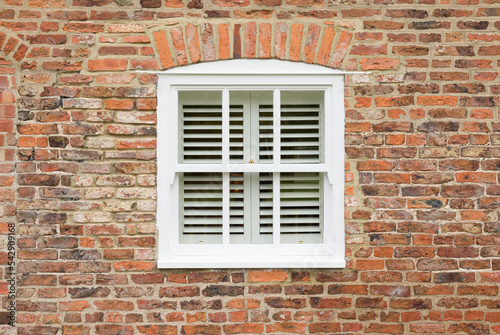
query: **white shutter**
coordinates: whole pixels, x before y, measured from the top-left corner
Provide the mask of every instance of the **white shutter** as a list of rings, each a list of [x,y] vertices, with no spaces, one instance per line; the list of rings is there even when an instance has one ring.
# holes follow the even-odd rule
[[[260,173],[258,180],[258,188],[259,192],[258,203],[258,210],[259,228],[258,232],[260,236],[260,243],[272,243],[273,223],[273,173]]]
[[[316,243],[321,242],[322,227],[323,217],[322,212],[323,206],[322,201],[323,197],[322,195],[323,173],[280,173],[280,221],[281,243]]]
[[[229,209],[230,243],[273,243],[273,172],[256,173],[230,173]],[[271,92],[239,92],[231,96],[229,112],[229,160],[231,164],[247,163],[251,152],[257,151],[256,163],[273,163],[274,140],[273,127],[273,106],[270,102]],[[288,172],[280,174],[280,231],[282,243],[321,243],[323,215],[322,193],[323,173]],[[223,173],[195,172],[181,173],[180,185],[181,201],[181,243],[222,243],[223,191]],[[181,161],[185,164],[222,163],[222,106],[219,92],[182,92],[179,108],[180,113]],[[322,102],[317,92],[284,92],[281,107],[280,129],[281,137],[281,164],[320,163],[322,159],[321,149],[322,133]]]
[[[322,241],[323,204],[322,187],[324,175],[320,173],[280,173],[280,231],[282,243],[317,243]],[[283,102],[280,108],[281,164],[300,163],[321,163],[322,119],[322,96],[316,92],[286,92],[283,96]],[[273,173],[259,173],[259,232],[262,242],[271,243],[273,230]],[[273,147],[273,107],[268,105],[259,105],[259,135],[260,163],[272,163]],[[285,104],[290,101],[296,103],[292,104]],[[303,100],[303,104],[296,102]]]
[[[188,91],[180,93],[179,106],[180,115],[181,155],[181,162],[194,164],[213,163],[222,163],[222,106],[219,92],[202,92]],[[181,199],[180,217],[181,243],[221,243],[222,231],[223,199],[223,178],[222,173],[197,173],[182,173],[180,193]],[[242,173],[230,173],[230,234],[243,235],[244,186]],[[239,105],[230,106],[230,159],[232,163],[241,163],[243,159],[243,106]]]
[[[260,105],[258,109],[258,113],[259,137],[259,163],[272,163],[273,159],[273,142],[274,138],[273,129],[273,105]]]
[[[182,236],[181,241],[184,243],[220,243],[222,234],[222,191],[222,173],[183,173],[181,180],[181,194],[182,198],[181,219],[181,228]],[[244,216],[244,186],[243,173],[230,173],[230,233],[233,235],[242,235],[244,232],[243,222]]]
[[[182,177],[182,224],[181,226],[183,235],[192,235],[191,241],[199,242],[201,237],[196,235],[218,235],[222,234],[222,173],[184,173]]]
[[[319,105],[281,105],[281,163],[320,163],[320,109]]]
[[[322,92],[313,91],[307,92],[289,92],[283,91],[281,98],[281,122],[280,126],[281,140],[281,164],[314,163],[323,163],[323,123],[324,118],[323,113],[324,96]],[[323,192],[322,188],[324,173],[316,173],[294,172],[294,173],[280,173],[280,223],[281,243],[320,243],[322,239],[323,205]]]

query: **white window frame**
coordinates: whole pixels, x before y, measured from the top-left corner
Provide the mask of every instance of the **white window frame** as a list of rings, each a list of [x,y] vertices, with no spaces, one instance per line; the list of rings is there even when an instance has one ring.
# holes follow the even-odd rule
[[[315,65],[275,60],[251,60],[245,59],[204,63],[175,68],[159,73],[158,90],[158,172],[157,176],[158,204],[157,216],[158,234],[158,268],[345,268],[344,205],[344,72]],[[325,90],[325,159],[323,164],[280,164],[276,161],[272,164],[229,164],[228,158],[220,164],[179,164],[178,90],[222,90],[222,106],[229,106],[229,91],[233,89],[264,90],[274,90],[274,107],[279,106],[280,90]],[[179,172],[260,172],[264,166],[266,172],[323,172],[326,176],[324,183],[332,185],[324,190],[325,212],[323,243],[315,244],[279,244],[279,187],[275,187],[275,205],[272,244],[229,244],[229,208],[225,210],[223,221],[223,235],[221,244],[180,244],[179,239]],[[229,125],[227,120],[223,125],[223,151],[229,147]],[[274,140],[274,157],[279,157],[279,137]],[[279,113],[275,114],[275,134],[279,134]],[[223,107],[223,114],[230,112]]]

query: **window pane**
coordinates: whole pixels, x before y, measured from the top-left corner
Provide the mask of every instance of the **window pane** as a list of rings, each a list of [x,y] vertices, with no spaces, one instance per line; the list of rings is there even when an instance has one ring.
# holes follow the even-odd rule
[[[231,164],[273,163],[274,144],[273,115],[273,91],[229,91],[229,160]],[[323,135],[324,111],[324,91],[281,91],[280,121],[281,145],[281,163],[320,163],[324,161]],[[229,211],[230,243],[273,243],[273,174],[264,170],[259,173],[229,173]],[[222,163],[222,91],[180,91],[179,95],[181,154],[181,163]],[[281,243],[321,243],[323,220],[323,173],[280,173],[280,199],[279,218]],[[181,173],[180,185],[181,209],[181,243],[222,243],[223,207],[223,173]]]
[[[273,243],[273,173],[259,173],[259,198],[258,196],[259,211],[258,218],[259,222],[258,237],[254,238],[255,242],[254,243]]]
[[[245,195],[246,185],[244,177],[244,173],[231,173],[230,176],[230,243],[248,243],[245,239],[246,232],[245,228]]]
[[[179,134],[181,138],[180,145],[180,154],[179,161],[182,163],[222,163],[222,91],[179,91],[179,128],[180,126]]]
[[[272,102],[273,97],[272,92],[267,92],[267,97],[266,101],[259,102],[258,111],[258,132],[259,144],[258,142],[259,150],[259,163],[273,163],[273,153],[274,147],[273,143],[274,139],[273,123],[273,107],[272,103],[266,103],[268,102]]]
[[[280,173],[280,223],[281,243],[320,243],[322,239],[323,205],[323,194],[322,190],[323,174],[319,173]]]
[[[247,164],[256,163],[272,163],[273,145],[273,91],[230,91],[230,162]]]
[[[180,180],[181,212],[180,211],[181,225],[180,227],[181,235],[180,243],[222,243],[222,204],[223,200],[222,173],[183,173]]]
[[[222,243],[223,192],[223,178],[222,173],[183,173],[181,180],[181,197],[182,201],[181,216],[181,243]],[[230,173],[230,229],[231,243],[246,243],[244,239],[244,190],[245,186],[243,173]]]
[[[324,138],[323,134],[324,114],[323,110],[324,102],[324,91],[281,91],[281,163],[320,163],[324,162]]]

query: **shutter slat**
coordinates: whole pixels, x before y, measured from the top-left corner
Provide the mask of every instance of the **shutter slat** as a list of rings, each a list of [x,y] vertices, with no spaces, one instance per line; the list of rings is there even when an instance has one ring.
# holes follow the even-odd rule
[[[280,230],[282,235],[304,234],[320,236],[321,232],[321,191],[320,182],[321,178],[319,173],[281,173],[280,212]],[[305,238],[298,235],[297,236],[301,241]]]
[[[305,234],[321,234],[321,232],[320,228],[316,228],[314,229],[307,227],[298,226],[292,227],[287,227],[282,225],[280,229],[282,234],[298,234],[296,233]],[[272,227],[262,226],[260,232],[262,234],[271,234],[273,230]]]
[[[183,203],[182,218],[182,233],[186,235],[199,235],[199,240],[203,240],[207,239],[207,235],[222,235],[222,173],[184,173],[182,180]],[[243,234],[244,212],[243,204],[244,194],[243,174],[230,174],[230,234]]]
[[[301,141],[291,142],[293,141],[287,142],[283,142],[283,138],[280,146],[286,150],[287,147],[316,147],[319,151],[319,147],[320,143],[316,140],[318,139],[314,139],[310,141]]]

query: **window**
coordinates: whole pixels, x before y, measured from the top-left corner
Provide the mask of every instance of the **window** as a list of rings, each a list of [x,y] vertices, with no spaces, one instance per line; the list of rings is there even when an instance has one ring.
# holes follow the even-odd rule
[[[344,123],[343,79],[342,72],[317,66],[274,60],[234,60],[193,65],[167,70],[159,75],[158,142],[158,200],[159,268],[306,268],[344,267],[344,211],[343,207],[344,153],[343,137]]]

